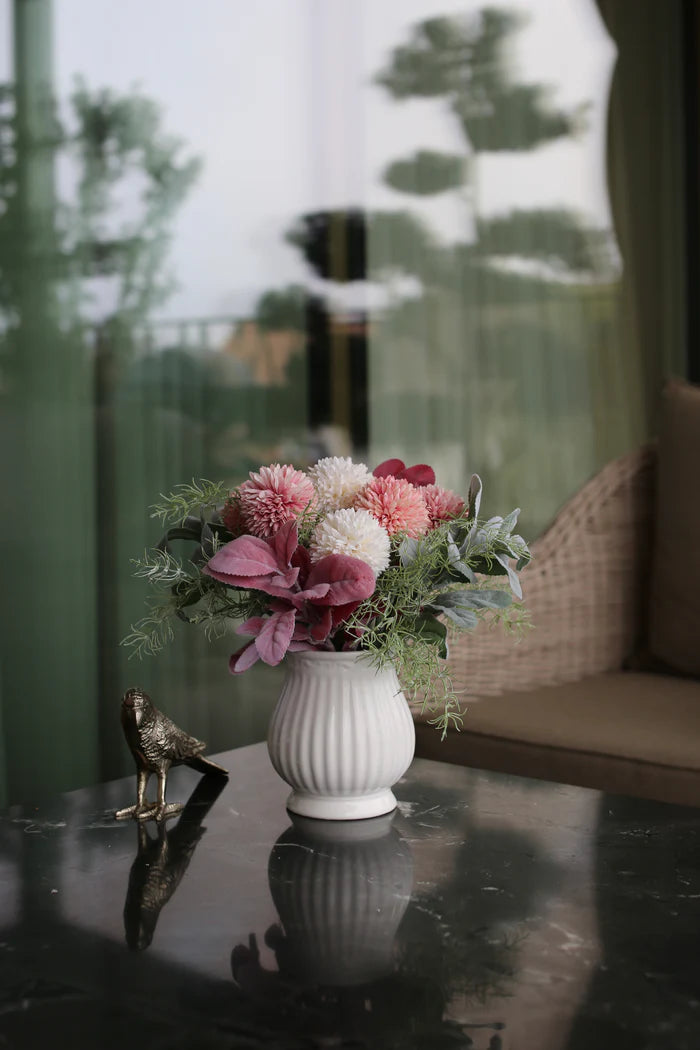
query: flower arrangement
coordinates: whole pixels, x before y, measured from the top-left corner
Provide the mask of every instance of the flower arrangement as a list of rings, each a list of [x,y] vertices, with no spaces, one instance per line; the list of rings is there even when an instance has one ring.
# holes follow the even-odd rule
[[[433,721],[443,730],[460,719],[459,706],[445,663],[450,632],[473,629],[484,616],[517,627],[523,620],[518,572],[530,558],[526,542],[513,532],[519,511],[480,522],[481,480],[474,474],[466,498],[437,485],[433,469],[425,464],[408,467],[399,459],[386,460],[372,471],[347,457],[324,457],[304,472],[288,464],[264,466],[231,491],[224,485],[205,481],[180,486],[152,511],[168,529],[158,545],[136,562],[136,574],[147,578],[159,590],[147,616],[134,626],[125,641],[141,654],[158,652],[173,636],[173,616],[203,625],[211,638],[232,629],[249,639],[230,656],[230,672],[239,675],[258,661],[275,666],[289,653],[307,650],[364,651],[381,666],[392,661],[407,695],[439,710]],[[196,545],[188,559],[176,556],[171,545],[176,539]]]

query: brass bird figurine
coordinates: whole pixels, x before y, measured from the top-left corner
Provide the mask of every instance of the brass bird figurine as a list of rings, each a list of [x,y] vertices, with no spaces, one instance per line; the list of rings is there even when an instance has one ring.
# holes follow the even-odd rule
[[[201,773],[228,777],[228,771],[201,755],[207,745],[183,731],[153,705],[149,695],[139,688],[132,688],[125,693],[121,703],[121,722],[128,745],[135,759],[137,770],[137,804],[115,812],[118,820],[130,818],[141,820],[153,819],[161,821],[180,812],[184,807],[180,804],[166,804],[165,796],[167,776],[172,766],[184,764]],[[158,792],[156,804],[146,801],[146,788],[152,773],[158,777]]]

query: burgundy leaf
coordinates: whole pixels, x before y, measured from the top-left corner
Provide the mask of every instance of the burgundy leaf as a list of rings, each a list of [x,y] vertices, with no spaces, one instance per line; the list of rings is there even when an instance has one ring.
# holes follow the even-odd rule
[[[259,660],[259,655],[254,642],[251,641],[231,656],[229,662],[229,671],[233,674],[242,673]]]
[[[316,642],[324,642],[328,637],[333,625],[332,611],[329,607],[324,609],[319,620],[310,626],[310,636]]]
[[[338,606],[353,601],[360,601],[370,596],[375,589],[375,577],[369,565],[360,559],[345,555],[330,554],[313,565],[307,581],[307,589],[311,590],[319,584],[327,582],[330,586],[324,597],[314,599],[314,604]]]
[[[361,603],[361,601],[358,600],[335,606],[331,609],[332,613],[333,626],[335,627],[347,620],[358,607]]]
[[[287,651],[295,627],[295,613],[292,609],[288,611],[276,613],[268,619],[255,640],[255,645],[261,659],[270,666],[275,666],[279,664]]]
[[[297,547],[291,558],[291,565],[299,568],[299,582],[303,588],[311,566],[310,554],[307,548],[300,544]]]
[[[405,468],[396,476],[406,480],[418,487],[422,487],[434,484],[436,480],[433,468],[426,464],[418,464],[411,467]]]
[[[294,519],[290,519],[281,526],[279,530],[275,533],[270,542],[278,563],[278,567],[282,567],[286,568],[290,566],[293,555],[297,548],[298,544],[298,531],[296,523]]]
[[[399,459],[387,459],[374,468],[373,473],[374,477],[398,476],[399,473],[405,469],[405,463]]]

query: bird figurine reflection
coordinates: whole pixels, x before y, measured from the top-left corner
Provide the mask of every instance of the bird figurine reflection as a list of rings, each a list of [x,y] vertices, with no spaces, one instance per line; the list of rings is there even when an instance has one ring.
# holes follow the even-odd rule
[[[124,920],[126,939],[129,948],[141,952],[151,944],[161,910],[173,896],[184,876],[199,840],[205,832],[202,822],[224,787],[224,777],[203,777],[196,786],[176,824],[166,831],[166,821],[158,822],[156,837],[151,836],[144,821],[137,822],[138,850],[130,871],[124,910]]]
[[[228,777],[227,770],[201,755],[206,747],[205,743],[184,732],[154,706],[149,695],[139,688],[132,688],[125,693],[121,703],[121,722],[128,745],[135,759],[137,770],[137,804],[115,812],[116,819],[163,820],[182,811],[183,804],[166,804],[166,783],[169,771],[173,766],[183,764],[203,774]],[[156,804],[146,801],[147,784],[152,774],[158,777],[158,790]]]

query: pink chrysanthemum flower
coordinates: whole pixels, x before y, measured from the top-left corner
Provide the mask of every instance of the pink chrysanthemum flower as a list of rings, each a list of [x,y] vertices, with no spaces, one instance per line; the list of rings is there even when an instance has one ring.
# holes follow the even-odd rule
[[[462,514],[466,506],[464,501],[458,494],[435,484],[421,487],[421,493],[424,499],[430,519],[430,528],[434,529],[442,522],[452,519]]]
[[[364,487],[356,497],[353,504],[354,508],[367,510],[387,531],[391,535],[402,532],[413,538],[423,535],[430,527],[430,518],[421,491],[409,482],[389,475],[385,477],[376,477]]]
[[[287,520],[298,518],[314,499],[314,487],[307,475],[290,465],[273,464],[262,468],[257,473],[251,472],[248,480],[242,483],[238,490],[241,517],[246,530],[256,536],[263,538],[271,537]]]

